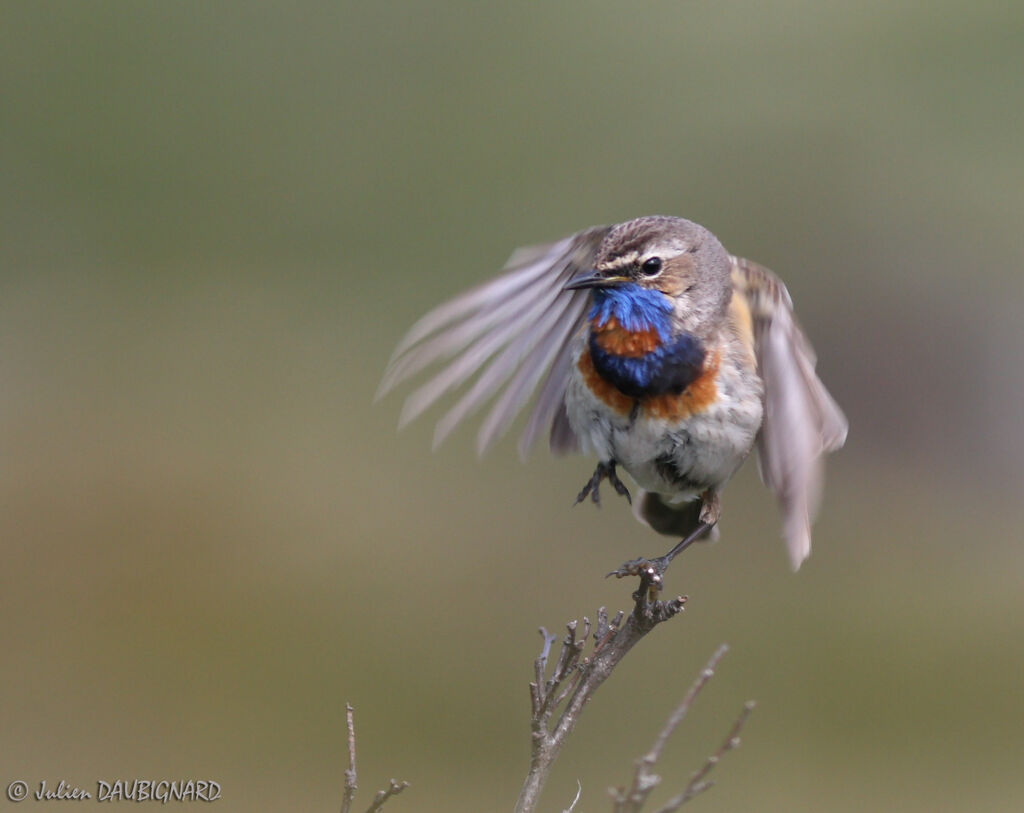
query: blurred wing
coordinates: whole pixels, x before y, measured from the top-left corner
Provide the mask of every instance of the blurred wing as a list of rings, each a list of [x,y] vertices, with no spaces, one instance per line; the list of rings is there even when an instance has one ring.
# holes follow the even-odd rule
[[[783,515],[783,528],[792,567],[796,570],[811,551],[810,524],[817,512],[823,475],[823,454],[842,447],[846,437],[848,425],[845,416],[816,374],[814,352],[796,320],[790,297],[783,283],[768,269],[743,258],[733,257],[732,281],[735,289],[743,294],[750,308],[758,367],[765,386],[764,419],[758,439],[759,469],[763,480],[779,501]]]
[[[523,456],[539,432],[553,422],[552,447],[559,452],[576,446],[576,439],[564,420],[560,420],[571,360],[571,342],[583,325],[590,292],[562,290],[569,277],[593,265],[599,245],[611,227],[595,227],[549,245],[521,249],[513,254],[501,275],[432,310],[416,323],[396,348],[377,393],[379,397],[432,364],[447,361],[447,365],[407,398],[400,419],[400,426],[410,422],[451,390],[480,375],[436,425],[435,448],[460,423],[496,394],[496,400],[481,426],[476,444],[481,455],[506,429],[546,375],[518,447]]]

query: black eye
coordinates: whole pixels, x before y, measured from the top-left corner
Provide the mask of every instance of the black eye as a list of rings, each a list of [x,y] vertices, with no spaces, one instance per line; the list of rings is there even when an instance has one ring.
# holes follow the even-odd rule
[[[643,262],[641,268],[642,272],[646,275],[653,276],[660,272],[662,265],[662,260],[658,257],[651,257]]]

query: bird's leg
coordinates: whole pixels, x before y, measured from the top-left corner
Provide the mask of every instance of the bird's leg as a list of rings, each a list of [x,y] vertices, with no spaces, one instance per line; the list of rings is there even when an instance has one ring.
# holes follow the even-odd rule
[[[641,589],[647,587],[651,601],[662,588],[662,576],[673,559],[692,544],[705,536],[718,522],[721,512],[720,500],[717,492],[709,489],[701,495],[702,503],[698,525],[665,555],[652,559],[640,558],[629,561],[607,575],[622,578],[628,576],[639,576],[641,580]]]
[[[599,461],[593,475],[580,492],[575,500],[574,505],[578,504],[586,499],[589,494],[595,505],[600,505],[599,487],[602,480],[606,478],[618,494],[626,498],[631,505],[631,496],[626,486],[619,478],[616,472],[616,460]]]

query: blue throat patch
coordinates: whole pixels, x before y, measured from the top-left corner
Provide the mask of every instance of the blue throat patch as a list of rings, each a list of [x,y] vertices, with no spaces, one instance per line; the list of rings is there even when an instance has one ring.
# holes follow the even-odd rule
[[[599,325],[606,324],[612,316],[626,331],[639,332],[654,329],[663,343],[670,338],[670,317],[673,307],[667,296],[658,291],[643,288],[633,283],[628,283],[607,288],[596,288],[593,292],[593,303],[588,317]]]
[[[632,282],[613,287],[595,289],[589,317],[598,326],[605,324],[613,317],[623,329],[632,332],[656,331],[660,343],[654,350],[640,357],[621,356],[603,349],[591,332],[589,347],[595,370],[606,380],[627,396],[635,398],[682,392],[701,374],[706,353],[695,336],[684,331],[672,336],[671,324],[672,302],[661,292],[643,288]]]

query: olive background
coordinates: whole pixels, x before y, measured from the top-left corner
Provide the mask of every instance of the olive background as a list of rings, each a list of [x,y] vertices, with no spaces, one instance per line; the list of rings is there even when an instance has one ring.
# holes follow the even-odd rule
[[[812,556],[796,576],[787,569],[776,509],[750,462],[725,492],[721,541],[689,551],[668,573],[668,591],[690,596],[685,615],[646,638],[599,693],[555,766],[543,809],[562,810],[583,785],[577,811],[609,810],[606,787],[625,783],[664,719],[719,642],[732,648],[662,759],[656,802],[679,790],[724,735],[745,699],[759,701],[738,749],[715,770],[716,788],[693,804],[707,810],[904,811],[1015,810],[1024,798],[1023,330],[1024,8],[1017,2],[564,2],[544,4],[415,3],[119,2],[8,4],[0,34],[0,781],[65,781],[94,792],[96,780],[207,778],[222,784],[221,810],[338,809],[345,761],[344,702],[355,705],[362,806],[392,776],[412,782],[393,810],[510,810],[528,763],[528,692],[540,626],[628,606],[632,585],[602,577],[627,557],[660,552],[666,541],[635,523],[623,502],[570,507],[594,461],[536,453],[521,466],[511,437],[478,461],[469,426],[432,454],[430,419],[395,432],[403,393],[373,402],[389,352],[415,318],[443,299],[495,273],[513,248],[647,213],[678,214],[708,225],[731,251],[762,261],[785,279],[819,355],[819,372],[851,418],[848,446],[832,458]]]

